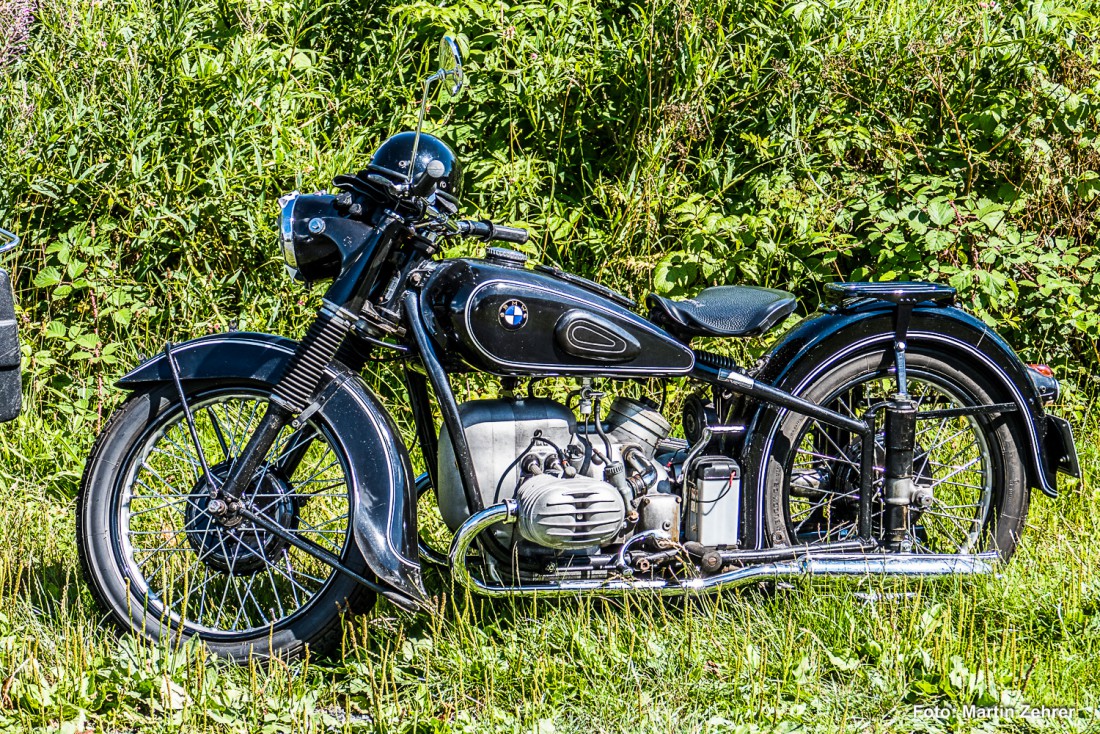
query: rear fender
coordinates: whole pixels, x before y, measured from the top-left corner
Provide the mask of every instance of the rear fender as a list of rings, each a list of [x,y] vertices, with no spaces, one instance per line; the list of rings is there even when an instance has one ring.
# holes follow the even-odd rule
[[[318,394],[319,412],[331,426],[350,463],[349,472],[354,486],[353,509],[355,540],[370,568],[382,583],[395,590],[393,601],[407,608],[427,605],[428,599],[422,583],[418,556],[413,475],[408,453],[393,422],[376,397],[357,375],[338,363],[330,366]],[[172,347],[183,383],[235,379],[273,387],[296,349],[297,342],[281,337],[257,333],[236,332],[198,338]],[[124,390],[137,390],[172,381],[171,371],[163,353],[139,365],[115,384]]]
[[[1029,485],[1052,497],[1057,497],[1058,456],[1048,461],[1047,452],[1054,442],[1047,440],[1049,418],[1045,413],[1042,400],[1028,374],[1027,368],[1004,340],[985,324],[960,309],[926,304],[914,309],[907,337],[909,352],[927,346],[946,351],[983,376],[997,390],[996,401],[1016,403],[1018,410],[1005,416],[1015,422],[1026,443],[1023,453],[1027,456],[1027,476]],[[805,320],[787,332],[763,359],[754,376],[757,380],[798,393],[806,385],[790,384],[792,373],[802,373],[806,364],[827,366],[861,349],[877,346],[891,347],[894,336],[894,307],[880,302],[873,302],[851,309],[831,309]],[[765,427],[757,425],[766,410],[764,406],[756,410],[750,421],[750,432]]]

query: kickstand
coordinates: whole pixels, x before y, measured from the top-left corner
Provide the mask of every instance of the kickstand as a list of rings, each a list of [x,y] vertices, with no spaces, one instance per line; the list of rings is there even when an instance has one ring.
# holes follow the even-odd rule
[[[179,373],[179,369],[172,351],[172,346],[170,342],[166,342],[165,351],[166,358],[172,375],[173,382],[177,391],[192,440],[196,448],[204,476],[210,487],[209,492],[211,498],[217,498],[218,488],[210,471],[197,431],[192,413],[188,404]]]

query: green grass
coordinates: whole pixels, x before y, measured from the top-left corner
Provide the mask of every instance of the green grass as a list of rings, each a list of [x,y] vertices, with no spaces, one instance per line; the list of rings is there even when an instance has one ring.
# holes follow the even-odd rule
[[[79,574],[66,467],[78,469],[83,439],[54,480],[8,476],[0,505],[0,726],[26,730],[83,723],[94,731],[555,731],[559,732],[684,731],[985,731],[992,723],[977,718],[926,719],[913,706],[1026,704],[1082,708],[1078,718],[998,724],[1016,731],[1085,731],[1098,725],[1100,699],[1100,519],[1095,510],[1100,460],[1095,414],[1078,430],[1086,479],[1068,484],[1059,500],[1034,496],[1026,536],[1014,560],[996,577],[936,582],[809,582],[774,588],[763,586],[691,601],[661,600],[641,594],[619,600],[485,601],[452,589],[446,580],[430,574],[428,587],[442,599],[440,616],[410,616],[384,604],[369,615],[347,619],[342,651],[333,658],[288,666],[277,662],[238,667],[208,657],[196,646],[163,649],[134,636],[118,637],[104,624]],[[4,429],[6,460],[29,467],[58,451],[68,432],[63,424],[34,410]]]

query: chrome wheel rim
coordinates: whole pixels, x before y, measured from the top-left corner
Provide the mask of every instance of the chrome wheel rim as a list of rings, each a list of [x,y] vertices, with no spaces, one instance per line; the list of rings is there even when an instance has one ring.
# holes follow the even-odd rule
[[[316,600],[336,575],[330,567],[245,520],[231,527],[221,523],[206,510],[207,482],[179,405],[157,418],[131,455],[113,516],[115,534],[133,597],[143,600],[148,615],[207,636],[252,634],[282,625],[300,614]],[[249,484],[245,495],[258,511],[297,536],[311,540],[339,557],[351,540],[351,493],[347,465],[325,427],[311,420],[297,430],[284,427],[266,461]],[[266,410],[266,394],[239,389],[197,396],[190,405],[212,475],[224,479]]]

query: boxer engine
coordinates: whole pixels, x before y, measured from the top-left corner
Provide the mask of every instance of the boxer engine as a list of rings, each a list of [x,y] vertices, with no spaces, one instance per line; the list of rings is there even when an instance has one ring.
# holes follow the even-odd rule
[[[511,498],[518,503],[518,523],[492,530],[501,543],[517,548],[521,554],[538,548],[581,553],[625,541],[632,535],[648,530],[662,531],[675,540],[679,534],[682,498],[673,493],[668,467],[682,445],[668,439],[671,426],[653,406],[622,396],[614,401],[604,417],[588,416],[581,424],[566,405],[544,398],[472,400],[459,406],[479,486],[482,504],[487,507]],[[440,432],[437,499],[443,520],[453,532],[471,515],[448,432]]]

